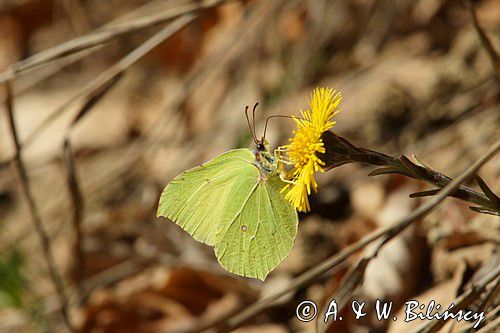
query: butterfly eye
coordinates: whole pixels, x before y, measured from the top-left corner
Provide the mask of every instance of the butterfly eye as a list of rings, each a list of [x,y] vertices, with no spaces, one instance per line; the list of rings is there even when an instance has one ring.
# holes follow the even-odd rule
[[[257,145],[257,149],[261,151],[265,150],[265,148],[263,144],[262,143],[258,143]]]

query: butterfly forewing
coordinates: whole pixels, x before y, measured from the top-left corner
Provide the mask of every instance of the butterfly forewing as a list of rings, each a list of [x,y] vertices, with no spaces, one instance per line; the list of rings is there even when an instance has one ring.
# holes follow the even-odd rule
[[[238,214],[246,197],[252,192],[258,181],[259,171],[252,163],[255,158],[252,152],[247,149],[236,149],[223,154],[208,162],[182,173],[169,183],[164,190],[161,196],[157,215],[167,217],[175,222],[199,241],[211,245],[215,245],[216,232],[226,224]]]

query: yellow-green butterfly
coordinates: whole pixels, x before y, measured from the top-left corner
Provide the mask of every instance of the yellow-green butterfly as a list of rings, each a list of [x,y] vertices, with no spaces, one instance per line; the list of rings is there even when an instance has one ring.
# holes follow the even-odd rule
[[[228,271],[242,276],[258,278],[262,280],[290,253],[297,232],[298,220],[296,211],[280,191],[285,185],[276,154],[270,151],[264,135],[260,140],[256,140],[255,131],[250,126],[247,106],[245,113],[255,144],[254,150],[246,149],[236,149],[228,151],[208,162],[180,174],[165,187],[160,199],[157,215],[166,217],[174,221],[198,241],[213,246],[219,263]]]

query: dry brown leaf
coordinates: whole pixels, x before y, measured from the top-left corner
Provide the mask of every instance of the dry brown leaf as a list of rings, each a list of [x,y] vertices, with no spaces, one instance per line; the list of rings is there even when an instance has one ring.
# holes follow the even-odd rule
[[[86,307],[84,322],[80,332],[92,332],[99,329],[109,332],[154,332],[161,328],[171,330],[189,327],[196,327],[202,322],[207,322],[226,315],[252,300],[256,299],[255,293],[245,285],[243,281],[229,277],[191,269],[186,267],[181,267],[172,270],[164,276],[163,285],[159,285],[158,277],[154,283],[152,272],[146,274],[142,280],[134,282],[135,286],[126,287],[127,280],[121,281],[120,288],[113,292],[97,292]]]

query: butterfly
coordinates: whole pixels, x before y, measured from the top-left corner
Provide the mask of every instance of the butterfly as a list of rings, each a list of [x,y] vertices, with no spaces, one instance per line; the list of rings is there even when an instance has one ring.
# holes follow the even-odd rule
[[[281,191],[286,184],[278,153],[271,151],[264,135],[258,140],[255,134],[255,112],[258,102],[253,109],[253,118],[254,128],[252,132],[248,115],[248,106],[244,111],[255,145],[254,149],[237,149],[231,150],[209,161],[182,173],[172,180],[165,188],[160,197],[157,215],[165,217],[173,221],[186,231],[196,240],[214,247],[215,254],[221,266],[229,272],[242,276],[263,279],[291,252],[297,232],[298,222],[297,212],[285,198]]]

